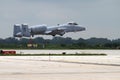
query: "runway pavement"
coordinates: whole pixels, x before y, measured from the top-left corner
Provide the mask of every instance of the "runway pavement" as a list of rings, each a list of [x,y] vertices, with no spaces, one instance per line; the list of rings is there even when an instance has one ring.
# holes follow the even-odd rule
[[[118,56],[77,56],[79,57],[73,56],[0,56],[0,80],[120,80],[120,57]]]
[[[72,49],[74,50],[70,49],[66,50],[68,49],[63,50],[65,49],[61,50],[41,50],[43,49],[39,50],[41,49],[36,50],[32,49],[34,50],[28,50],[22,49],[24,50],[14,50],[18,53],[16,54],[62,54],[64,51],[66,54],[70,54],[83,53],[88,53],[95,54],[93,53],[98,54],[99,54],[103,53],[109,55],[120,55],[120,50],[107,50],[97,49],[99,50],[95,49],[96,50],[93,49],[89,49],[91,50],[87,49],[83,50],[84,49],[79,50],[81,49]]]

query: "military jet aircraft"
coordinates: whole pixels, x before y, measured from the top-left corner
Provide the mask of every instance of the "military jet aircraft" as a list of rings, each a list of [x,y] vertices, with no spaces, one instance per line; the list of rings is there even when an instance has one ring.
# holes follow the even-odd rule
[[[32,37],[30,36],[34,37],[34,35],[52,35],[53,36],[58,35],[63,36],[65,33],[72,32],[85,31],[86,30],[85,27],[83,27],[79,25],[75,22],[69,22],[65,24],[59,24],[55,26],[49,26],[42,24],[44,25],[40,25],[30,26],[29,28],[28,24],[16,24],[14,25],[14,29],[13,36],[16,37]]]

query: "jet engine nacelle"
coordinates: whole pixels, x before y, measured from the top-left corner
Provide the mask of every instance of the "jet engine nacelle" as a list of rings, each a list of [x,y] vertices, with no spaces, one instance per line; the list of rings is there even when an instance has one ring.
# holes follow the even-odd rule
[[[47,30],[47,26],[45,25],[36,25],[38,26],[33,26],[35,27],[31,28],[31,34],[36,35],[34,34],[39,34],[43,33]]]

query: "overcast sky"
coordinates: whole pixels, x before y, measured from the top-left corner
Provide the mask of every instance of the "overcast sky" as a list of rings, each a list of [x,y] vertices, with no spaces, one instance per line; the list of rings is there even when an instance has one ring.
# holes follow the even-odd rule
[[[64,37],[70,37],[75,39],[82,38],[98,37],[98,38],[102,37],[103,38],[115,39],[120,38],[120,0],[0,0],[0,38],[4,38],[11,37],[13,34],[13,25],[19,23],[28,23],[30,27],[31,26],[41,24],[46,24],[49,26],[57,25],[59,22],[59,24],[63,24],[67,22],[74,21],[83,26],[86,27],[87,30],[82,32],[74,33],[68,33],[63,36]],[[53,38],[50,36],[42,36],[45,38]]]

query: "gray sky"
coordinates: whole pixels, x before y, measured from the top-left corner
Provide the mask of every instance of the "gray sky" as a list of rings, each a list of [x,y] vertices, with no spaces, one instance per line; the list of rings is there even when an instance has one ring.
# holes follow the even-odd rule
[[[0,38],[5,38],[9,37],[13,35],[13,25],[17,23],[28,23],[30,26],[35,25],[42,24],[46,24],[49,26],[57,25],[58,23],[61,24],[72,21],[74,21],[87,28],[87,30],[83,32],[73,33],[68,33],[63,36],[64,37],[71,37],[75,39],[82,38],[99,37],[113,39],[120,38],[120,0],[0,0]],[[53,38],[50,36],[42,36],[45,38]]]

